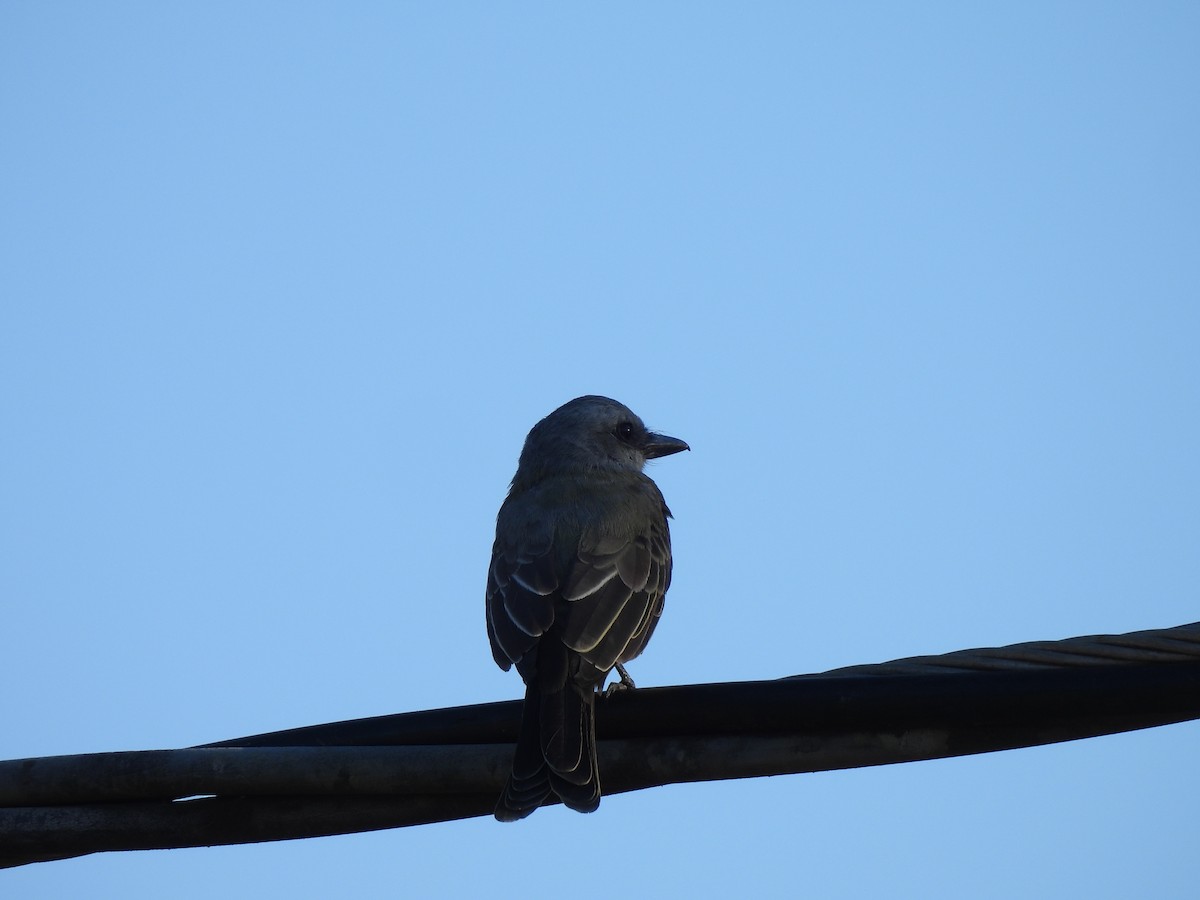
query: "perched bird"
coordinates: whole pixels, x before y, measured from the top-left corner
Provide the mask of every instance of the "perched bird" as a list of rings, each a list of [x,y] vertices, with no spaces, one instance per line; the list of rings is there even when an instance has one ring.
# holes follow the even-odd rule
[[[487,628],[495,661],[504,671],[515,665],[526,685],[522,722],[511,775],[494,811],[500,821],[517,821],[535,810],[554,792],[566,806],[581,812],[593,812],[601,802],[594,729],[594,695],[614,666],[629,685],[621,664],[641,654],[661,615],[672,568],[667,506],[656,484],[642,472],[645,461],[690,449],[685,441],[648,431],[641,420],[622,403],[600,396],[583,396],[568,402],[537,423],[527,436],[507,497],[500,509],[486,591]]]

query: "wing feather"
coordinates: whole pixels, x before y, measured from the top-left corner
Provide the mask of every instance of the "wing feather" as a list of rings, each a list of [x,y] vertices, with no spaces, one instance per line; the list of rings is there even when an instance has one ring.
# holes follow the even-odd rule
[[[671,567],[670,549],[664,516],[660,524],[656,521],[647,533],[619,539],[611,535],[598,536],[585,532],[575,563],[564,583],[562,594],[570,603],[569,615],[560,630],[565,644],[602,672],[609,670],[618,662],[626,662],[642,651],[662,608],[662,600]]]
[[[517,545],[505,542],[498,536],[493,548],[486,593],[486,605],[488,632],[495,660],[505,670],[522,660],[554,622],[556,596],[559,586],[553,555],[553,528],[543,520],[531,528],[523,529]]]

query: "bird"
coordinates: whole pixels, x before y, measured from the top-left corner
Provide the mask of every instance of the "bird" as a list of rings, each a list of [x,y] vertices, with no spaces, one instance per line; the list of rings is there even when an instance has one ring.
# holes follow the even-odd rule
[[[648,430],[641,419],[619,401],[591,394],[570,400],[539,421],[528,433],[507,495],[499,511],[486,591],[487,630],[495,662],[506,672],[515,666],[526,686],[520,729],[511,772],[493,813],[499,821],[517,821],[531,814],[554,794],[569,808],[586,813],[598,809],[601,793],[595,742],[594,709],[596,693],[615,667],[625,688],[634,686],[622,665],[641,654],[659,622],[671,576],[670,511],[657,485],[642,471],[647,461],[691,449],[685,441]]]

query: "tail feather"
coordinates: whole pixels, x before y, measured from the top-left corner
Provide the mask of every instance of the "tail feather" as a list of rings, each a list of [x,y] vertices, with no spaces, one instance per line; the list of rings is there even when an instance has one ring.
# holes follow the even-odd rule
[[[540,705],[532,688],[528,688],[523,706],[522,721],[510,776],[495,808],[494,815],[499,821],[517,821],[531,814],[547,800],[552,791],[548,768],[540,748]]]
[[[598,772],[594,718],[595,691],[591,684],[581,684],[570,678],[568,654],[564,646],[561,654],[542,653],[539,670],[527,688],[520,731],[511,774],[495,810],[495,817],[502,821],[515,821],[529,815],[555,793],[568,807],[581,812],[593,812],[599,805],[601,793]]]
[[[580,736],[579,754],[571,758],[578,761],[574,770],[560,770],[555,764],[550,765],[550,785],[566,806],[579,812],[594,812],[600,804],[601,791],[598,770],[596,742],[594,732],[594,691],[588,688],[585,695],[579,696],[578,709],[578,732]],[[568,687],[567,694],[577,692],[579,688]]]
[[[547,764],[559,778],[576,785],[585,785],[595,779],[594,716],[594,691],[590,686],[584,687],[568,683],[562,689],[540,696],[541,751]]]

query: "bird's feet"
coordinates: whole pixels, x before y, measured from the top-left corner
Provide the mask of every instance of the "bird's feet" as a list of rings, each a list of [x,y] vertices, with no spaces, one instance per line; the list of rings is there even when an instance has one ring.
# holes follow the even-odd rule
[[[619,676],[619,680],[613,682],[605,689],[604,694],[606,698],[623,691],[635,689],[636,687],[635,683],[621,663],[616,663],[615,668]]]

